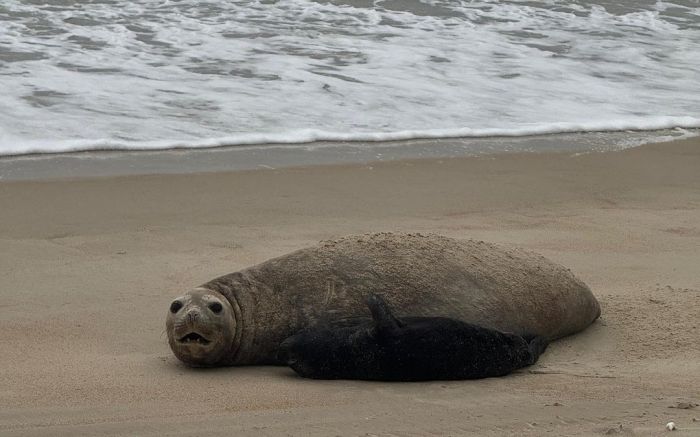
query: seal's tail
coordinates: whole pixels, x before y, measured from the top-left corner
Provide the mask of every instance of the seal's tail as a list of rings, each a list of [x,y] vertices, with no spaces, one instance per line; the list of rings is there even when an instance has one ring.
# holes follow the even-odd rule
[[[527,364],[531,365],[535,363],[538,359],[541,354],[545,351],[549,343],[549,341],[544,337],[536,335],[527,335],[523,337],[528,343],[528,347],[530,354],[530,362]]]

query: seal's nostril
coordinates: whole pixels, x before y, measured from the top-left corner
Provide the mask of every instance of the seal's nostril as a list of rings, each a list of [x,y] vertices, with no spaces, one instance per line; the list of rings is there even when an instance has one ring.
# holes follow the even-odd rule
[[[223,308],[220,302],[215,302],[208,305],[209,309],[214,313],[217,314],[221,312]]]
[[[175,314],[176,313],[183,307],[183,305],[180,301],[176,300],[172,302],[170,308],[171,313]]]
[[[186,317],[189,322],[193,323],[197,321],[199,317],[199,315],[198,311],[194,310],[189,310],[191,311],[187,312]]]

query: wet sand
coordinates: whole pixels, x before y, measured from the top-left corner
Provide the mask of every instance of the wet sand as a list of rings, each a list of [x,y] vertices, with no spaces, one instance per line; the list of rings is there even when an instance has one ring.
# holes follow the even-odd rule
[[[660,435],[672,419],[680,429],[673,435],[700,435],[700,408],[669,408],[681,402],[700,403],[700,138],[603,153],[525,153],[215,173],[85,178],[69,180],[0,182],[0,434],[5,435],[420,435]],[[475,238],[526,247],[567,266],[592,287],[602,306],[603,318],[585,332],[554,343],[535,366],[504,378],[471,381],[398,384],[302,380],[285,368],[260,367],[195,370],[181,366],[169,351],[164,333],[164,319],[170,300],[184,290],[217,276],[324,239],[353,233],[390,230],[434,232],[458,238]]]

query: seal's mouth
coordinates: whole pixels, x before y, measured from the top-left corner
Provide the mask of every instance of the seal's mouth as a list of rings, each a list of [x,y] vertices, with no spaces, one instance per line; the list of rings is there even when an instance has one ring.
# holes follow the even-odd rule
[[[191,332],[177,340],[181,343],[190,344],[194,344],[207,345],[211,342],[201,335],[195,332]]]

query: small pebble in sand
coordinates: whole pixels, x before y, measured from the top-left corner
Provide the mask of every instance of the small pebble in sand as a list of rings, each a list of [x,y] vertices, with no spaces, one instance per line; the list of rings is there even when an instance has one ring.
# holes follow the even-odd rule
[[[676,426],[674,422],[668,422],[666,425],[666,429],[670,431],[672,431],[676,430]]]
[[[608,430],[603,433],[606,435],[612,435],[619,434],[623,432],[623,425],[621,424],[617,427],[609,428]]]

